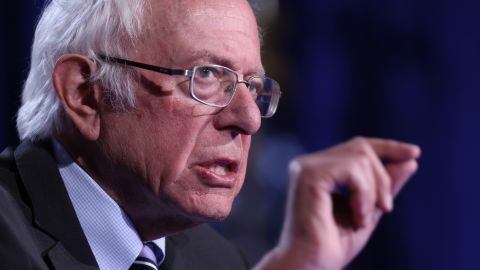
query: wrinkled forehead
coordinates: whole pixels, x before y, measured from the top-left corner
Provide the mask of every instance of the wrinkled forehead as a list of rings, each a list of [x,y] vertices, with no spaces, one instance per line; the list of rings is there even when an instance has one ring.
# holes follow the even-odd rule
[[[254,53],[256,57],[260,50],[260,44],[257,23],[254,15],[249,3],[245,0],[165,0],[151,2],[151,7],[150,22],[152,26],[150,42],[155,42],[158,47],[167,48],[179,51],[176,53],[183,53],[182,46],[196,41],[198,49],[205,50],[209,47],[221,50],[225,53],[231,53],[234,55],[239,50],[238,43],[242,43],[245,52]],[[220,39],[223,46],[219,49]]]
[[[204,18],[230,19],[247,26],[252,29],[256,29],[257,25],[255,17],[249,3],[245,0],[158,0],[151,3],[153,15],[160,24],[170,26],[170,27],[181,24],[185,25],[196,24]]]
[[[186,24],[196,24],[201,23],[213,25],[218,23],[212,20],[208,20],[208,18],[217,18],[221,22],[227,22],[233,25],[237,25],[247,30],[256,31],[257,27],[256,20],[250,7],[247,1],[243,0],[225,1],[197,1],[198,5],[193,5],[186,9],[185,10],[185,15],[183,22]],[[222,27],[226,26],[224,23]]]

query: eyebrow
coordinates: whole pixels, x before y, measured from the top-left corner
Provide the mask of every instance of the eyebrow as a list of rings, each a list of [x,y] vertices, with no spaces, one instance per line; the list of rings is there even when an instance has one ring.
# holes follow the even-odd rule
[[[195,52],[191,57],[187,59],[189,63],[194,62],[201,60],[209,62],[208,63],[221,65],[229,68],[236,71],[240,70],[240,69],[239,65],[229,59],[220,56],[215,54],[208,50],[203,50]],[[257,68],[252,70],[247,70],[247,76],[249,72],[250,73],[257,75],[264,75],[265,73],[263,66],[261,68]]]

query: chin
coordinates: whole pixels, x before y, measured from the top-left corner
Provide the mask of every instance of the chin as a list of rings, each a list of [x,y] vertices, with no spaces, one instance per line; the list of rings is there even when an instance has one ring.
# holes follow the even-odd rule
[[[221,221],[227,218],[231,211],[232,207],[233,199],[225,198],[220,195],[209,195],[205,196],[202,196],[193,200],[194,204],[187,206],[186,213],[187,215],[197,222],[204,222]]]

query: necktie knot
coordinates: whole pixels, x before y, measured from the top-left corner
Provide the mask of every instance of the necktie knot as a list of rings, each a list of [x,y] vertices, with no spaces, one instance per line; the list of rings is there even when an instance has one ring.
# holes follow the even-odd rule
[[[158,247],[152,242],[146,242],[143,247],[139,255],[136,259],[132,265],[129,270],[158,270],[158,265],[162,263],[164,256],[162,250]]]

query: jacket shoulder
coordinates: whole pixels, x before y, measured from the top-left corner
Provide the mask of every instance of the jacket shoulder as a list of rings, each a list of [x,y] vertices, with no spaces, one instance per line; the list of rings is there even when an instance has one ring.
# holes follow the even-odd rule
[[[4,170],[8,170],[14,163],[14,156],[13,154],[14,152],[12,147],[7,147],[7,148],[3,150],[0,154],[0,172]]]
[[[18,193],[17,189],[16,178],[16,168],[14,156],[14,150],[12,147],[8,147],[0,153],[0,186],[4,188],[7,191],[14,194]]]
[[[2,261],[2,269],[48,269],[44,263],[42,258],[38,252],[35,244],[37,240],[33,234],[31,216],[29,209],[19,197],[22,192],[19,188],[15,162],[13,148],[6,148],[0,155],[0,258]]]

